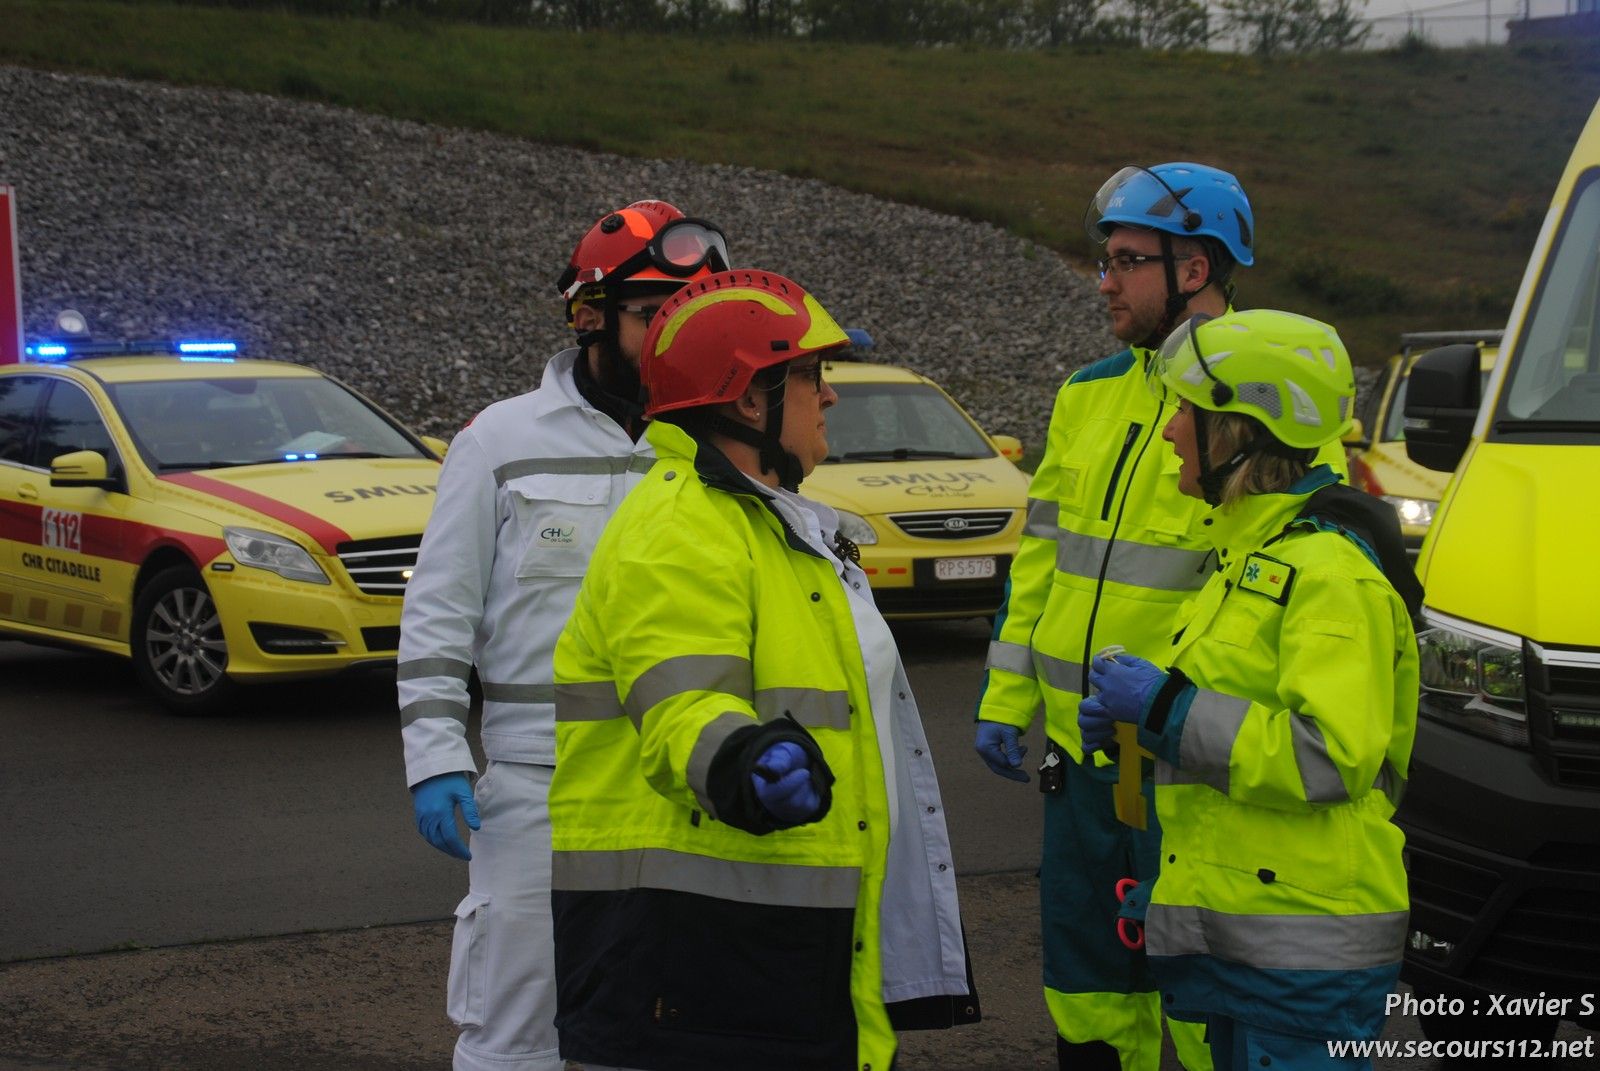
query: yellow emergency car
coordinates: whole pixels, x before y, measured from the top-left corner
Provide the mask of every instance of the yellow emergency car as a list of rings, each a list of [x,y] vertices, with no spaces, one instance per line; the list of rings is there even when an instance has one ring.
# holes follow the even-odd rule
[[[1028,479],[1013,463],[1022,456],[1021,442],[1009,436],[989,436],[947,393],[930,380],[902,367],[843,360],[826,363],[824,375],[840,399],[826,414],[830,455],[805,481],[800,491],[838,510],[843,534],[857,545],[878,606],[890,618],[992,616],[1002,603],[1010,562],[1016,552],[1025,517]]]
[[[1403,333],[1399,352],[1387,361],[1357,427],[1366,447],[1351,457],[1352,482],[1396,507],[1408,553],[1416,558],[1450,476],[1411,461],[1406,452],[1404,410],[1409,374],[1418,357],[1433,348],[1453,344],[1472,344],[1478,348],[1482,380],[1485,384],[1496,360],[1501,330],[1450,331]]]
[[[418,438],[357,392],[312,368],[272,361],[235,359],[232,343],[43,343],[29,346],[25,363],[0,366],[0,637],[83,647],[131,657],[139,677],[171,710],[194,715],[222,709],[239,683],[323,674],[395,661],[402,595],[436,491],[443,442]]]

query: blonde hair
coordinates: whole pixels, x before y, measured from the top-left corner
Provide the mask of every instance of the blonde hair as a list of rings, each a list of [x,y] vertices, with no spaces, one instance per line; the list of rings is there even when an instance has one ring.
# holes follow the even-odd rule
[[[1249,455],[1225,481],[1220,494],[1220,505],[1227,506],[1251,494],[1277,493],[1286,491],[1310,469],[1307,461],[1291,459],[1274,453],[1258,451]],[[1271,435],[1261,421],[1240,413],[1208,411],[1206,415],[1210,457],[1208,461],[1211,466],[1220,465],[1246,444]]]

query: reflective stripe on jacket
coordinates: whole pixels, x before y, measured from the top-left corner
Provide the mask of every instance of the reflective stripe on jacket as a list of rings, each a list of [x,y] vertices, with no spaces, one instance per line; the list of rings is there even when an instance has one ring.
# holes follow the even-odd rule
[[[1168,659],[1197,686],[1187,706],[1180,699],[1159,735],[1141,729],[1141,740],[1156,753],[1157,808],[1163,831],[1162,864],[1147,918],[1147,946],[1153,968],[1176,1013],[1223,1015],[1274,1030],[1326,1038],[1375,1038],[1383,1028],[1383,998],[1395,981],[1407,926],[1408,900],[1400,830],[1390,821],[1403,787],[1416,729],[1418,653],[1406,605],[1357,543],[1336,532],[1297,526],[1278,539],[1324,473],[1314,472],[1294,494],[1255,495],[1208,515],[1204,523],[1223,565],[1191,607]]]
[[[1087,658],[1106,643],[1121,643],[1129,652],[1160,661],[1169,645],[1172,621],[1181,602],[1202,588],[1214,565],[1209,542],[1193,528],[1205,504],[1177,491],[1177,455],[1159,436],[1174,408],[1159,401],[1145,385],[1146,350],[1126,350],[1075,372],[1057,393],[1044,457],[1030,484],[1028,520],[1010,574],[1007,602],[998,617],[977,717],[1027,728],[1042,702],[1048,736],[1081,761],[1076,708],[1084,689]]]
[[[482,741],[490,760],[550,764],[554,762],[552,655],[599,535],[623,497],[652,465],[653,449],[644,441],[635,444],[617,424],[584,401],[572,377],[579,350],[569,348],[550,359],[537,390],[487,406],[451,443],[440,476],[437,498],[405,596],[398,664],[398,688],[408,785],[440,773],[476,770],[466,736],[469,674],[476,664],[483,692]]]
[[[717,1067],[888,1068],[895,1050],[880,946],[891,928],[879,913],[906,910],[882,899],[891,829],[883,763],[850,603],[833,562],[808,546],[718,453],[699,448],[681,429],[657,421],[646,431],[661,460],[608,527],[556,655],[558,763],[551,794],[558,1015],[564,1056],[581,1061],[651,1069]],[[748,785],[748,757],[781,734],[805,741],[832,773],[831,807],[820,821],[788,828],[764,814]],[[948,910],[892,927],[928,947],[946,950],[940,992],[966,991],[950,860],[925,853],[924,886],[947,887]],[[895,836],[919,837],[924,823],[903,813]]]
[[[1049,737],[1082,761],[1076,709],[1086,685],[1087,661],[1111,642],[1162,665],[1169,660],[1173,621],[1183,603],[1199,592],[1216,568],[1214,550],[1197,523],[1208,506],[1178,490],[1179,459],[1160,434],[1175,407],[1157,399],[1146,384],[1147,349],[1128,349],[1076,371],[1058,391],[1050,424],[1046,453],[1030,484],[1028,520],[1010,574],[1006,604],[997,617],[977,717],[1026,729],[1042,704]],[[1342,445],[1333,442],[1316,459],[1346,472]]]

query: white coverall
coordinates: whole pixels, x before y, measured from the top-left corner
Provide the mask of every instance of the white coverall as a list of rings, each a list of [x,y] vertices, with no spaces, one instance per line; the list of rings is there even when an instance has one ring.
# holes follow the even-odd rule
[[[572,610],[591,553],[608,518],[654,461],[653,448],[642,437],[637,444],[608,416],[590,406],[575,385],[573,367],[581,352],[568,348],[550,359],[537,390],[490,405],[453,439],[441,472],[436,502],[405,597],[398,662],[398,691],[408,786],[448,772],[477,773],[466,735],[469,672],[476,665],[483,695],[482,741],[488,767],[474,788],[482,827],[470,837],[469,893],[457,908],[448,990],[448,1014],[460,1029],[453,1064],[455,1071],[562,1071],[556,1036],[550,886],[549,785],[555,759],[552,670],[554,645]]]

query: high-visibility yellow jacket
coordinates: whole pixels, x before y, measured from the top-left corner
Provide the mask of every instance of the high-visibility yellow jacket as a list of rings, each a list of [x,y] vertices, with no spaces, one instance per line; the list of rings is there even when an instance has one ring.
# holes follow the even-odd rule
[[[1383,1028],[1384,998],[1397,978],[1409,912],[1401,832],[1390,820],[1402,791],[1415,734],[1418,687],[1417,648],[1407,608],[1358,540],[1295,517],[1312,490],[1333,476],[1316,470],[1291,493],[1251,496],[1202,520],[1223,566],[1179,619],[1179,634],[1163,659],[1193,682],[1172,704],[1155,703],[1139,735],[1156,756],[1156,799],[1163,835],[1161,872],[1150,895],[1146,947],[1170,1011],[1188,1016],[1222,1015],[1292,1034],[1335,1039],[1376,1038]]]
[[[563,1056],[581,1061],[650,1069],[745,1067],[887,1070],[896,1047],[885,985],[923,1026],[973,1018],[948,845],[927,833],[944,822],[936,788],[897,808],[894,860],[913,858],[912,895],[885,897],[886,874],[908,869],[890,859],[891,809],[863,658],[836,564],[809,545],[719,452],[697,444],[679,428],[657,421],[647,431],[660,459],[607,526],[555,655],[557,767],[550,795],[558,1010]],[[821,820],[789,828],[770,817],[755,799],[749,776],[757,756],[778,740],[794,740],[831,773],[831,804]],[[894,942],[928,967],[921,978],[904,978]]]
[[[1158,400],[1145,383],[1149,350],[1127,349],[1076,371],[1057,392],[1045,455],[1030,484],[1027,522],[1010,573],[1006,604],[998,616],[977,717],[1027,729],[1042,703],[1048,736],[1079,762],[1082,758],[1076,708],[1087,686],[1087,664],[1097,650],[1114,642],[1131,653],[1165,665],[1174,618],[1183,602],[1200,590],[1215,570],[1215,551],[1197,524],[1207,504],[1178,491],[1179,459],[1160,433],[1176,407]],[[1346,470],[1342,446],[1334,442],[1316,459],[1343,474]]]

